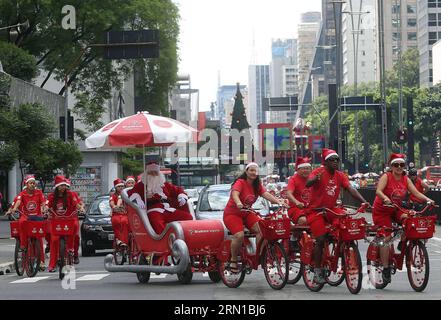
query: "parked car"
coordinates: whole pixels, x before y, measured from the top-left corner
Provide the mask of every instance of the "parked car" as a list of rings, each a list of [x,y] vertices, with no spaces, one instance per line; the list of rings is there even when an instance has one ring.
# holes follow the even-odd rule
[[[96,250],[112,249],[113,247],[114,234],[111,222],[111,210],[109,202],[110,197],[106,195],[96,197],[89,207],[81,226],[81,242],[82,256],[89,256],[94,255]]]
[[[188,200],[189,206],[193,208],[193,212],[196,208],[197,203],[199,196],[199,191],[196,189],[187,189],[183,190],[185,191],[189,198]]]
[[[201,192],[199,196],[198,202],[196,207],[195,216],[196,220],[200,220],[213,219],[223,220],[223,212],[226,206],[230,196],[231,184],[223,184],[219,185],[213,185],[205,187]],[[254,209],[263,215],[267,215],[269,212],[269,208],[268,201],[261,197],[260,196],[253,206],[253,210]]]

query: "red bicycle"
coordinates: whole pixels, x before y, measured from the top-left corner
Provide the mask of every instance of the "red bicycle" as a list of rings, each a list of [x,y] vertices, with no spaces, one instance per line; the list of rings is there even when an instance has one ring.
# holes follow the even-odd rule
[[[391,228],[380,226],[373,226],[368,229],[368,234],[375,237],[370,243],[367,253],[367,265],[369,280],[377,289],[382,289],[386,287],[388,283],[384,283],[382,277],[382,272],[383,268],[380,257],[380,248],[392,244],[396,240],[401,238],[401,253],[395,253],[393,244],[390,247],[390,252],[389,259],[391,266],[391,274],[395,274],[397,269],[402,271],[405,258],[408,278],[411,286],[416,292],[422,292],[426,287],[428,283],[430,270],[428,253],[425,244],[424,240],[432,238],[435,231],[435,226],[436,216],[422,216],[430,208],[439,207],[435,205],[429,204],[420,211],[416,211],[409,209],[405,209],[396,204],[390,206],[409,216],[404,221],[402,226],[395,226]],[[387,231],[393,232],[392,238],[388,241],[385,240]]]
[[[364,218],[352,218],[351,216],[364,212],[366,207],[363,205],[354,212],[346,211],[343,215],[327,208],[322,208],[314,209],[324,214],[327,212],[334,214],[337,218],[332,225],[327,226],[328,236],[323,249],[322,261],[321,266],[325,269],[326,277],[326,282],[332,286],[339,286],[345,279],[347,287],[352,294],[357,294],[361,290],[362,282],[362,263],[357,241],[365,238],[366,226],[367,224]],[[314,280],[314,268],[316,267],[313,260],[314,241],[308,233],[304,232],[300,242],[301,250],[300,258],[302,266],[303,278],[304,282],[308,289],[314,292],[318,292],[324,287],[324,283],[316,283]]]
[[[46,232],[46,222],[43,217],[29,217],[27,221],[23,225],[26,231],[27,237],[27,244],[25,250],[20,250],[20,237],[19,220],[12,220],[10,224],[11,232],[11,237],[15,238],[16,242],[14,256],[14,266],[18,276],[22,276],[26,271],[27,277],[34,277],[40,269],[41,260],[40,243],[45,236]],[[14,215],[10,216],[16,219]],[[22,214],[20,211],[20,217]]]
[[[59,244],[59,253],[58,257],[59,273],[59,279],[62,280],[70,267],[74,266],[74,252],[73,248],[68,248],[67,242],[69,238],[74,237],[75,231],[75,220],[71,219],[52,219],[51,223],[52,229],[52,235],[60,237]]]
[[[250,274],[253,269],[257,270],[260,264],[264,271],[265,277],[270,287],[276,290],[282,289],[286,284],[288,280],[288,258],[283,246],[278,240],[289,238],[290,230],[290,221],[286,213],[286,209],[281,208],[276,212],[265,217],[258,223],[263,237],[261,244],[257,244],[257,248],[251,240],[255,235],[248,232],[245,233],[245,238],[239,252],[237,263],[239,272],[232,272],[230,267],[231,251],[231,240],[226,240],[222,243],[218,257],[218,267],[219,273],[224,284],[231,288],[238,288],[242,283],[246,274]],[[242,211],[259,214],[251,209],[243,209]]]

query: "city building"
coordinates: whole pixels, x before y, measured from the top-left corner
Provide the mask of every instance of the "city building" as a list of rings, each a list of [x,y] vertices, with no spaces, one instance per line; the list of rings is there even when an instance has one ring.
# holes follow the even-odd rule
[[[280,97],[293,96],[298,94],[298,48],[297,39],[278,39],[272,41],[272,59],[270,65],[270,81],[271,89],[270,91],[271,97]],[[274,123],[294,121],[296,112],[284,111],[270,111],[268,120],[270,123]]]
[[[343,56],[343,85],[351,85],[376,81],[377,67],[377,38],[374,5],[375,0],[352,0],[343,4],[342,28]]]
[[[441,84],[441,40],[438,40],[433,46],[433,85],[436,85]]]
[[[428,87],[433,85],[434,83],[435,70],[439,70],[439,65],[441,62],[439,56],[435,56],[435,52],[432,51],[432,46],[434,46],[437,41],[441,40],[441,0],[418,0],[417,4],[418,18],[418,48],[420,56],[420,85],[423,87]]]
[[[230,114],[230,103],[232,102],[234,106],[234,97],[236,93],[237,89],[237,85],[226,85],[218,87],[217,98],[217,110],[216,119],[220,121],[221,128],[227,128],[227,113]],[[246,89],[246,85],[241,85],[240,90],[242,91]],[[245,109],[247,107],[244,102]],[[230,122],[231,125],[231,119]],[[232,106],[231,109],[232,111]]]
[[[171,116],[177,120],[193,127],[197,127],[197,123],[199,108],[199,90],[191,88],[191,82],[190,75],[179,75],[178,80],[174,88],[172,89],[170,97],[170,108]]]
[[[417,0],[382,0],[383,7],[384,27],[384,56],[385,70],[390,70],[399,59],[400,55],[410,48],[418,48],[418,24],[422,23],[417,18]],[[378,4],[375,0],[376,20],[378,20]],[[377,71],[377,79],[379,79],[380,68],[378,66]],[[377,22],[376,34],[379,35],[379,26]],[[380,61],[378,52],[377,57],[378,61]]]
[[[269,65],[250,65],[248,69],[248,86],[249,84],[248,93],[248,110],[250,114],[248,121],[254,132],[258,127],[258,125],[262,123],[266,123],[269,115],[268,113],[263,111],[263,106],[262,104],[263,98],[267,98],[270,97],[270,80]],[[257,137],[254,137],[256,142],[258,141]]]

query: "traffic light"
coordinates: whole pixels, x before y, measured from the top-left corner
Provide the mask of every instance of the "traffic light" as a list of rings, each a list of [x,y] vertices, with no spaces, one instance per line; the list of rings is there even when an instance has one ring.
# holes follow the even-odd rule
[[[67,133],[68,135],[67,140],[74,140],[74,120],[73,115],[72,117],[69,109],[68,111],[68,124],[67,122],[68,128]],[[59,132],[61,141],[62,140],[65,141],[65,118],[66,117],[63,116],[59,117],[60,124],[59,126],[60,132]]]
[[[396,139],[398,144],[405,144],[407,140],[407,131],[405,130],[399,130],[397,131],[397,135]]]

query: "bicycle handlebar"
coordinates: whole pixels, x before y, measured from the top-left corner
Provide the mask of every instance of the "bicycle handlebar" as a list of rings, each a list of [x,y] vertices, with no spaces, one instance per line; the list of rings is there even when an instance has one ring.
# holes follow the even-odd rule
[[[393,203],[390,205],[384,205],[385,207],[394,208],[395,208],[403,213],[407,214],[411,216],[420,215],[427,211],[430,208],[439,208],[439,206],[434,204],[431,202],[427,202],[425,207],[420,211],[416,211],[411,209],[406,209],[395,203]]]
[[[324,208],[315,208],[312,210],[317,211],[326,211],[331,213],[338,217],[352,216],[365,212],[367,205],[363,203],[355,212],[348,212],[345,208],[345,213],[341,214],[336,212],[331,209],[323,207]]]

